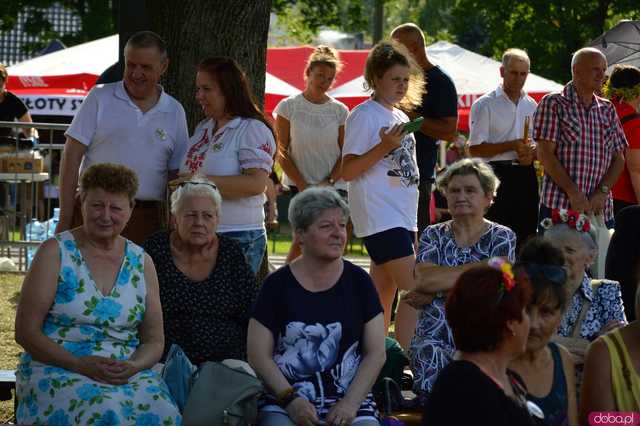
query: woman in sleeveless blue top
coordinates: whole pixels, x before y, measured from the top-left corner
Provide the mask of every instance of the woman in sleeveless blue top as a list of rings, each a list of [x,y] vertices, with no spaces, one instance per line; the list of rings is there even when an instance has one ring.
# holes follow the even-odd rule
[[[511,363],[509,367],[521,376],[528,388],[528,399],[538,405],[544,413],[544,424],[548,426],[577,426],[577,410],[574,365],[570,353],[563,347],[550,341],[558,327],[568,302],[566,287],[566,272],[563,267],[564,258],[560,250],[545,241],[534,238],[523,247],[516,269],[518,275],[531,282],[533,294],[527,310],[530,318],[530,330],[525,353]]]

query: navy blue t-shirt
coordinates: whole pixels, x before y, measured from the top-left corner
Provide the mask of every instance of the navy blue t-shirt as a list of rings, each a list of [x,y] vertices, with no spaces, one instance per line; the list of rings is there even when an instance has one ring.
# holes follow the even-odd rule
[[[451,78],[438,66],[437,65],[425,72],[425,79],[427,83],[427,93],[423,96],[421,105],[415,111],[420,115],[426,118],[434,118],[457,117],[458,98],[455,86]],[[414,133],[416,140],[416,147],[417,163],[419,170],[421,181],[433,182],[438,150],[437,145],[437,140],[419,131]]]
[[[343,397],[356,374],[362,357],[362,341],[365,324],[383,311],[375,288],[368,274],[361,268],[345,260],[343,273],[335,285],[325,291],[311,292],[302,287],[293,275],[289,266],[284,266],[266,278],[254,308],[252,317],[271,331],[275,339],[274,360],[285,377],[300,395],[316,405],[319,415],[323,418],[331,405]],[[375,407],[369,396],[358,411],[359,416],[373,415]]]

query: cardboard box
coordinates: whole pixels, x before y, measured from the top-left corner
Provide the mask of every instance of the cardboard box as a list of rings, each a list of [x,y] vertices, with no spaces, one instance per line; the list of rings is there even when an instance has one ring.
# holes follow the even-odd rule
[[[2,173],[39,173],[43,172],[43,158],[30,155],[19,155],[17,156],[6,156],[2,158]]]

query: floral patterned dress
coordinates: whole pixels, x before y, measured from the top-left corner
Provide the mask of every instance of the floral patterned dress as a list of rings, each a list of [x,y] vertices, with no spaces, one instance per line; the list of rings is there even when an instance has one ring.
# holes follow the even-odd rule
[[[466,247],[458,247],[452,228],[452,221],[427,226],[420,239],[417,262],[425,262],[440,266],[453,267],[481,261],[493,257],[506,257],[510,262],[514,261],[515,255],[516,237],[513,231],[507,227],[489,221],[489,227],[474,245]],[[454,340],[445,316],[445,293],[437,297],[420,312],[414,336],[411,342],[409,352],[412,370],[414,374],[414,391],[421,393],[430,392],[440,371],[451,361],[455,350]]]
[[[144,250],[127,240],[125,244],[125,255],[114,286],[110,294],[106,297],[98,289],[71,233],[65,232],[55,236],[60,248],[61,262],[55,299],[44,321],[42,330],[45,335],[77,357],[92,355],[127,360],[140,344],[138,330],[145,312],[146,287],[144,277]],[[126,385],[111,385],[100,383],[80,374],[36,361],[27,353],[21,353],[16,376],[19,403],[16,415],[19,423],[62,426],[73,425],[134,425],[138,426],[177,425],[181,423],[181,417],[161,377],[150,370],[144,370],[131,377]]]

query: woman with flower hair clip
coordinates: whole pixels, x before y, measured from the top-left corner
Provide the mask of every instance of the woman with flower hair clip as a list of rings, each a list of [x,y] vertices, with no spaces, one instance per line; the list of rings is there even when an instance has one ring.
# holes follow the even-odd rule
[[[631,65],[617,64],[603,89],[604,94],[612,101],[622,125],[629,146],[625,153],[625,167],[612,189],[615,216],[622,208],[632,205],[637,205],[640,199],[640,116],[638,112],[640,108],[640,69]]]
[[[590,341],[626,323],[620,286],[618,282],[609,280],[592,280],[587,272],[593,261],[597,252],[597,247],[589,220],[585,215],[571,210],[560,209],[552,211],[552,217],[541,224],[546,230],[543,238],[552,243],[563,252],[567,271],[567,289],[570,296],[569,304],[558,329],[558,336],[565,338],[558,341],[568,347],[580,363]]]
[[[507,368],[509,363],[525,351],[530,323],[526,308],[532,295],[529,281],[516,279],[511,269],[511,264],[501,258],[491,258],[486,265],[474,266],[461,274],[449,295],[446,304],[446,316],[459,352],[457,357],[441,371],[427,400],[423,417],[423,426],[455,426],[459,425],[490,426],[526,426],[539,424],[544,415],[538,406],[527,400],[527,389],[520,376]]]

